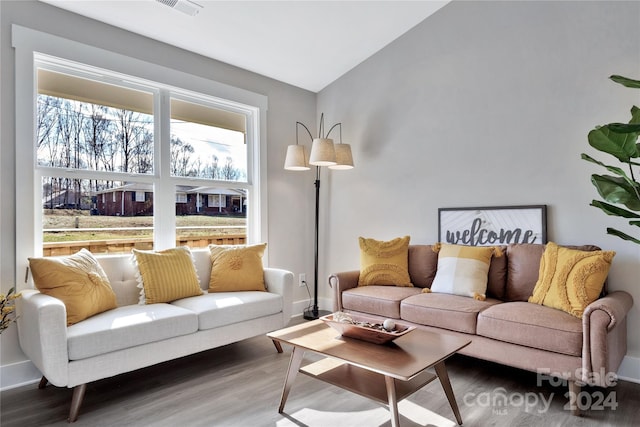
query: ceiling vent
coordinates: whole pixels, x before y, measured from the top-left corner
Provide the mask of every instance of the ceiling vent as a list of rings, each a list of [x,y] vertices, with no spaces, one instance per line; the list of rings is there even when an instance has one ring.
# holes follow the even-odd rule
[[[156,0],[156,1],[173,9],[179,11],[188,15],[193,16],[197,15],[203,7],[200,5],[189,0]]]

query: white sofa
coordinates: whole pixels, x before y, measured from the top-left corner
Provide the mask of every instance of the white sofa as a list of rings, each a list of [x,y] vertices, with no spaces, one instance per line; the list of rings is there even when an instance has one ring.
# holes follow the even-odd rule
[[[293,302],[293,274],[286,270],[265,268],[264,276],[267,292],[251,291],[210,293],[166,303],[140,305],[135,268],[129,255],[109,255],[97,258],[109,279],[117,298],[118,307],[99,314],[67,327],[65,306],[60,300],[32,289],[22,291],[22,297],[17,300],[19,342],[24,352],[43,375],[39,387],[44,387],[49,382],[56,386],[74,388],[68,422],[76,421],[87,383],[260,335],[283,327],[290,322]],[[208,289],[211,265],[208,249],[193,249],[193,254],[202,290]],[[274,342],[279,353],[283,351],[280,346]]]

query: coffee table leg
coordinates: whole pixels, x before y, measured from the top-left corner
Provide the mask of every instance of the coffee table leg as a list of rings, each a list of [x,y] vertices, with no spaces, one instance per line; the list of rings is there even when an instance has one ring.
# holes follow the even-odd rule
[[[393,377],[385,376],[385,381],[388,399],[389,404],[389,408],[391,415],[391,423],[392,427],[399,427],[399,417],[397,405],[397,400],[395,384],[395,380]]]
[[[300,367],[305,351],[301,348],[294,346],[292,350],[291,356],[287,373],[285,379],[280,403],[278,412],[282,414],[287,398]]]
[[[453,391],[448,375],[444,362],[442,361],[434,365],[435,370],[438,376],[447,398],[453,411],[457,421],[459,425],[463,424],[462,420]]]

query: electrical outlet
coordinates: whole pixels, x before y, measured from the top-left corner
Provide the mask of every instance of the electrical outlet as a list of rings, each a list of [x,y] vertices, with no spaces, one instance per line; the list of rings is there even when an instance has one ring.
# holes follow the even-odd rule
[[[305,273],[301,273],[300,275],[299,273],[299,287],[303,287],[306,286],[306,275]]]

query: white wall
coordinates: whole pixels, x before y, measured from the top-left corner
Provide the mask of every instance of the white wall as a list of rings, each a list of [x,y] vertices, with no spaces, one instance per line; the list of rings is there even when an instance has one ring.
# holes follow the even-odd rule
[[[0,1],[0,107],[2,114],[0,121],[0,150],[2,154],[0,168],[0,182],[1,188],[0,215],[0,283],[2,292],[6,293],[13,284],[22,285],[24,271],[15,271],[15,226],[16,210],[20,213],[20,199],[25,196],[16,185],[15,176],[14,52],[11,46],[11,24],[16,24],[95,46],[261,94],[268,97],[267,127],[268,229],[268,254],[269,266],[310,273],[313,267],[313,192],[313,175],[293,176],[283,170],[286,146],[295,142],[295,121],[302,121],[315,129],[316,115],[316,94],[219,62],[179,49],[34,1]],[[24,363],[25,357],[19,348],[15,325],[1,335],[0,364],[2,381],[0,387],[12,386],[34,375],[30,364]],[[294,299],[302,301],[309,297],[305,291],[296,287]]]
[[[640,2],[462,2],[454,1],[319,93],[317,108],[333,120],[343,121],[343,136],[352,143],[357,168],[346,172],[332,172],[323,199],[328,216],[323,225],[327,235],[322,252],[323,277],[332,272],[359,268],[358,236],[386,239],[408,234],[414,243],[431,243],[437,240],[437,208],[444,207],[548,204],[548,239],[561,244],[594,244],[617,252],[610,275],[610,289],[629,291],[637,301],[629,316],[629,336],[625,375],[640,380],[640,256],[640,246],[606,235],[606,226],[624,226],[625,222],[608,216],[588,204],[598,194],[590,182],[590,174],[605,172],[579,158],[582,151],[598,156],[587,144],[586,133],[597,124],[629,120],[631,105],[640,103],[640,91],[625,88],[607,80],[612,73],[640,79]]]

